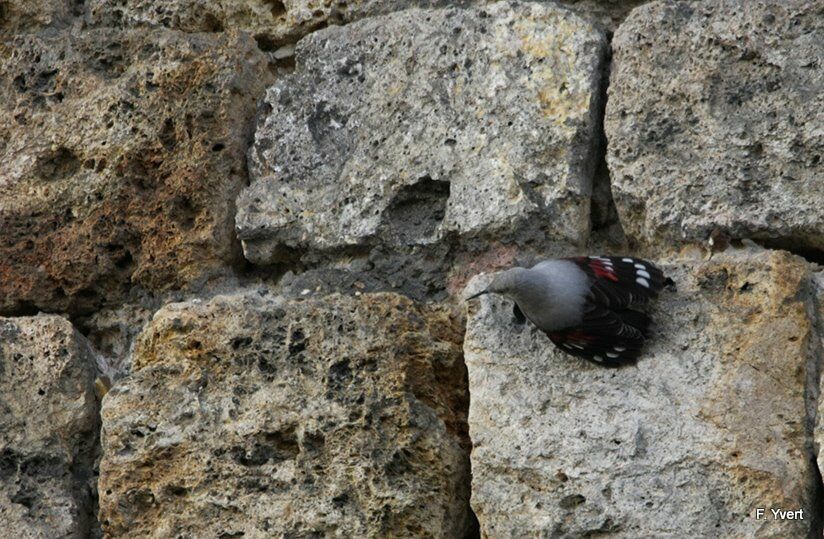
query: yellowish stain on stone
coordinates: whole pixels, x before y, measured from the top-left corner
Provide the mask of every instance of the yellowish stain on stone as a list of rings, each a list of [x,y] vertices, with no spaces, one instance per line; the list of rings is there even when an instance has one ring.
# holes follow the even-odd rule
[[[727,328],[720,343],[721,355],[716,376],[698,413],[699,417],[730,434],[728,446],[723,449],[733,458],[729,471],[733,484],[752,480],[753,474],[760,471],[764,476],[750,486],[760,490],[759,499],[767,506],[792,506],[799,494],[785,490],[786,474],[802,474],[805,465],[802,451],[805,435],[803,422],[805,401],[796,391],[804,386],[805,369],[812,331],[803,296],[798,293],[811,277],[804,261],[786,252],[774,251],[743,261],[721,256],[704,265],[697,272],[702,294],[713,296],[719,308],[709,313],[715,326]],[[763,462],[765,455],[775,462],[781,461],[788,450],[798,457],[788,471],[772,470]],[[790,446],[783,449],[763,444],[772,437],[791,441]]]
[[[548,23],[544,22],[539,26],[530,20],[520,21],[513,27],[520,38],[520,49],[526,54],[532,70],[531,83],[535,85],[537,95],[542,111],[556,126],[563,127],[570,118],[575,118],[587,114],[590,106],[590,94],[585,80],[582,80],[582,70],[576,69],[573,42],[575,34],[583,30],[592,31],[560,18]]]

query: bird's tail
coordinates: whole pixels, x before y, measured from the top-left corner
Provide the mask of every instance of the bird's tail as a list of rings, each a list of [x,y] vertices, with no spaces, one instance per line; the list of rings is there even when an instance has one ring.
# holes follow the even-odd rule
[[[630,309],[624,309],[626,310],[616,311],[624,323],[638,329],[645,338],[649,336],[649,331],[651,323],[651,318],[646,313]]]

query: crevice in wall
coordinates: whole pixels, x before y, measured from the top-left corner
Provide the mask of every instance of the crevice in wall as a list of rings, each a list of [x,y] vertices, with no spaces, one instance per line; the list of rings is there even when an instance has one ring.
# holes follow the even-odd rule
[[[814,482],[811,505],[814,511],[810,518],[810,531],[808,537],[810,539],[816,539],[821,538],[824,533],[824,481],[822,478],[821,472],[814,459],[813,462]]]
[[[480,527],[479,522],[476,515],[470,505],[469,512],[469,517],[470,523],[467,532],[462,539],[480,539]]]
[[[469,483],[468,487],[469,491],[468,508],[469,525],[463,539],[480,539],[480,524],[476,514],[471,506],[472,496],[472,463],[471,459],[472,447],[471,448],[472,441],[470,436],[469,442],[470,446],[467,455],[469,462]],[[466,394],[467,398],[467,414],[466,421],[468,430],[468,411],[471,404],[471,394],[468,385],[468,375],[467,378]],[[466,329],[466,322],[464,318],[463,323],[463,331],[462,336],[465,341]],[[466,368],[465,358],[462,357],[465,368]]]
[[[97,488],[97,480],[99,473],[99,461],[102,454],[101,435],[102,420],[98,406],[96,421],[96,430],[85,440],[82,448],[71,468],[71,473],[79,489],[85,491],[81,494],[84,502],[79,509],[83,512],[79,524],[80,536],[96,539],[103,536],[101,526],[98,520],[99,500]]]
[[[815,439],[819,405],[821,397],[820,393],[822,369],[824,363],[824,306],[824,278],[818,283],[814,276],[811,280],[809,293],[811,298],[808,308],[808,315],[812,323],[813,331],[810,339],[805,388],[807,449],[810,461],[810,465],[812,476],[810,489],[812,514],[810,516],[810,538],[820,538],[824,533],[824,483],[817,459],[819,448]]]
[[[808,241],[802,238],[773,238],[769,239],[754,239],[753,241],[759,245],[767,249],[771,249],[784,250],[801,257],[814,264],[824,266],[824,249],[814,246]]]
[[[6,309],[0,309],[0,316],[7,317],[35,316],[40,312],[47,312],[45,311],[41,311],[37,306],[30,302],[26,301],[20,301]]]
[[[267,57],[269,70],[275,77],[280,76],[287,75],[293,72],[295,68],[295,59],[294,52],[297,39],[286,41],[276,41],[266,34],[256,34],[254,37],[258,47]]]
[[[627,241],[612,194],[610,173],[607,161],[607,154],[608,142],[604,127],[612,62],[611,34],[607,34],[608,44],[605,58],[602,65],[601,84],[599,94],[599,107],[595,121],[595,125],[597,141],[594,155],[595,163],[592,185],[592,193],[590,211],[590,231],[589,246],[594,249],[607,249],[616,251],[626,251]]]

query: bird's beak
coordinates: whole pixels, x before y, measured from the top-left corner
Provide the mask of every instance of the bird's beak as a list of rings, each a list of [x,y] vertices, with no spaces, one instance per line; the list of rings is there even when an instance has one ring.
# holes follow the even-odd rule
[[[479,292],[465,299],[467,300],[464,301],[468,301],[478,297],[485,294],[489,293],[489,291],[487,290],[483,290]]]

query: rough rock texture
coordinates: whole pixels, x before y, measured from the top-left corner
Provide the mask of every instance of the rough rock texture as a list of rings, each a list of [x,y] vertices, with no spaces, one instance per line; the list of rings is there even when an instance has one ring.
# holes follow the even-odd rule
[[[369,16],[383,14],[412,7],[431,7],[449,5],[468,5],[472,0],[244,0],[171,0],[90,0],[88,18],[92,24],[115,26],[161,25],[189,32],[215,32],[231,28],[241,29],[255,35],[262,47],[267,49],[294,42],[308,33],[331,24],[341,24]]]
[[[627,234],[645,243],[667,246],[685,240],[703,240],[717,227],[733,236],[766,239],[783,246],[824,248],[824,166],[821,161],[824,144],[824,76],[820,65],[824,56],[824,3],[820,0],[754,1],[714,0],[694,3],[654,2],[636,9],[615,33],[613,74],[610,82],[606,126],[615,199]]]
[[[296,72],[268,89],[250,155],[251,186],[239,196],[237,226],[247,259],[259,264],[278,260],[288,248],[338,249],[366,244],[428,245],[452,234],[464,237],[496,235],[500,240],[546,236],[578,244],[587,238],[600,67],[606,43],[599,31],[570,12],[553,5],[500,3],[477,9],[410,10],[313,33],[298,43]]]
[[[127,303],[114,308],[104,308],[87,317],[79,317],[75,322],[80,330],[86,335],[93,344],[101,360],[102,371],[112,380],[128,373],[130,369],[133,350],[136,339],[143,329],[150,321],[158,307],[147,301],[142,303]]]
[[[419,307],[399,295],[379,294],[351,298],[335,295],[316,300],[296,301],[267,295],[263,291],[220,296],[206,302],[172,304],[159,311],[139,341],[132,375],[107,393],[103,406],[103,454],[100,483],[100,518],[105,533],[115,536],[202,537],[258,536],[391,537],[459,537],[468,524],[469,471],[467,458],[465,372],[461,354],[461,325],[442,307]]]
[[[68,25],[74,18],[82,13],[82,1],[70,0],[0,0],[0,35],[11,35],[18,33],[36,31],[42,28],[51,26],[60,27]]]
[[[812,450],[812,432],[805,420],[808,370],[815,367],[809,350],[814,328],[807,311],[811,307],[810,272],[803,260],[784,252],[742,250],[715,255],[710,261],[682,260],[664,266],[679,288],[664,293],[653,314],[658,326],[655,338],[636,367],[605,369],[559,353],[545,336],[530,325],[515,325],[510,302],[490,295],[470,304],[464,351],[469,372],[473,484],[472,503],[485,537],[578,537],[604,533],[622,537],[694,536],[699,537],[804,537],[810,530],[816,480]],[[755,520],[756,507],[805,510],[806,520]],[[483,276],[470,283],[467,293],[480,287]]]
[[[93,30],[81,33],[54,33],[20,36],[0,44],[0,229],[0,312],[28,312],[40,309],[82,312],[94,310],[103,302],[123,299],[129,287],[136,284],[151,290],[185,287],[222,270],[239,257],[232,229],[235,196],[246,180],[244,157],[256,101],[271,78],[264,57],[249,36],[217,35],[186,35],[164,30],[132,32]]]
[[[469,492],[486,537],[820,537],[824,523],[824,443],[824,272],[787,253],[756,249],[744,236],[824,262],[824,176],[820,160],[824,134],[824,0],[625,0],[491,1],[483,0],[0,0],[0,316],[0,343],[0,537],[300,538],[477,537]],[[552,256],[622,252],[657,253],[679,285],[653,307],[657,334],[637,367],[606,371],[558,353],[544,335],[514,321],[510,302],[487,296],[469,304],[468,333],[456,302],[485,281],[475,275]],[[775,522],[772,509],[804,510],[804,520]],[[53,316],[23,317],[41,310],[61,312],[73,322]],[[714,253],[696,253],[711,232]],[[618,26],[613,63],[607,41]]]
[[[556,0],[565,7],[575,12],[581,16],[592,20],[602,28],[609,32],[613,32],[624,19],[625,19],[632,9],[651,0]]]
[[[3,537],[31,538],[86,537],[93,526],[93,465],[98,426],[98,405],[94,392],[95,358],[85,339],[63,318],[53,315],[44,316],[0,319],[0,519]]]
[[[273,49],[288,43],[292,43],[310,32],[334,24],[346,24],[365,17],[385,14],[410,8],[422,8],[481,5],[492,3],[486,0],[242,0],[89,0],[87,20],[90,24],[121,27],[146,26],[163,26],[190,32],[215,32],[230,29],[240,29],[252,33],[264,49]],[[631,9],[648,0],[559,0],[558,2],[582,16],[593,20],[605,29],[612,30],[624,19]]]

